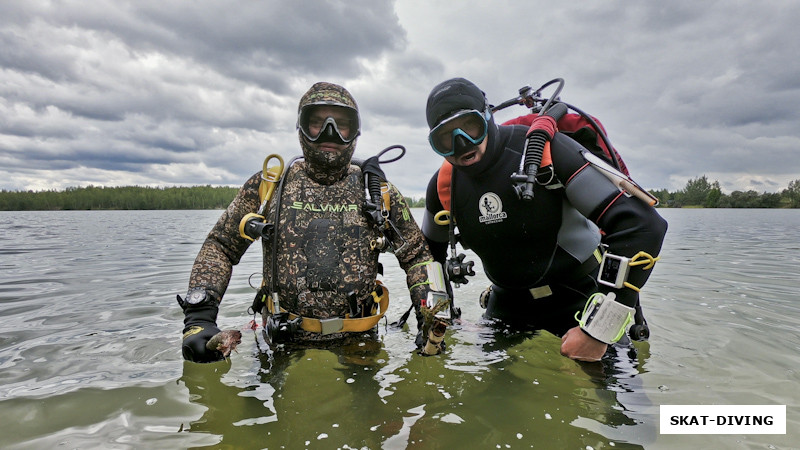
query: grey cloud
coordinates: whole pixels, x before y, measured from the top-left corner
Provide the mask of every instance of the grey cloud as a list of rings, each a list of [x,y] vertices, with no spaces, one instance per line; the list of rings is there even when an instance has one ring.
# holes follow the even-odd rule
[[[266,153],[298,154],[294,115],[298,98],[311,82],[323,79],[344,84],[355,94],[363,113],[364,131],[357,153],[366,157],[389,144],[400,143],[410,149],[406,158],[388,168],[403,192],[419,193],[441,160],[428,149],[423,107],[430,88],[447,77],[464,76],[477,82],[495,104],[514,95],[523,84],[537,85],[557,76],[567,80],[563,99],[600,118],[639,182],[650,188],[680,189],[686,180],[706,173],[719,176],[723,188],[749,185],[780,188],[800,173],[798,121],[800,97],[800,64],[792,52],[800,37],[800,3],[781,0],[765,5],[743,1],[605,2],[521,7],[518,1],[408,2],[372,1],[280,2],[185,2],[100,0],[85,4],[30,0],[23,2],[0,2],[0,159],[9,175],[0,188],[23,188],[50,176],[48,169],[67,171],[63,181],[108,179],[110,185],[125,179],[151,183],[238,184],[255,171]],[[526,110],[508,109],[509,118]]]
[[[91,9],[80,4],[38,9],[30,7],[26,14],[17,9],[17,19],[29,19],[28,25],[41,21],[53,27],[73,27],[91,31],[107,38],[122,40],[134,52],[162,52],[168,55],[191,59],[229,77],[265,86],[281,95],[290,92],[289,81],[293,74],[330,73],[345,77],[354,76],[358,69],[357,58],[376,57],[386,50],[397,48],[406,36],[398,23],[390,2],[360,0],[345,3],[317,2],[301,8],[296,3],[279,1],[261,2],[245,1],[194,3],[172,3],[160,1],[93,2]],[[50,72],[34,55],[32,61],[20,66],[55,78],[71,71]],[[49,63],[56,59],[54,55],[43,55]],[[69,66],[67,60],[60,66]]]
[[[386,71],[391,74],[391,78],[386,82],[365,86],[357,92],[362,95],[358,99],[360,107],[365,111],[365,122],[376,121],[388,118],[396,125],[425,126],[424,107],[429,90],[437,83],[443,79],[444,65],[441,60],[428,55],[411,52],[388,57]]]
[[[402,47],[405,37],[390,2],[361,1],[345,3],[321,2],[309,8],[288,2],[252,2],[166,3],[162,1],[96,1],[91,5],[38,2],[3,2],[0,7],[0,111],[8,118],[0,123],[0,155],[8,170],[103,169],[144,174],[156,165],[205,163],[233,166],[249,175],[257,165],[229,159],[258,150],[254,133],[294,131],[290,118],[299,94],[295,81],[305,77],[347,78],[357,76],[363,62]]]

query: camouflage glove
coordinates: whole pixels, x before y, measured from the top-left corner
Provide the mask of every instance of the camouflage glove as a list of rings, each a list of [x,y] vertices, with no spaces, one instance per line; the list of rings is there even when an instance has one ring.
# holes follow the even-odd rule
[[[424,326],[418,329],[417,335],[415,339],[415,343],[419,354],[423,356],[429,356],[436,355],[445,351],[446,347],[446,343],[444,340],[444,334],[448,325],[445,321],[438,319],[434,319],[434,322],[428,327]]]
[[[224,359],[224,355],[220,352],[215,350],[209,350],[207,347],[207,342],[221,330],[215,324],[218,309],[217,305],[206,305],[186,307],[185,314],[182,347],[182,353],[185,360],[194,362],[205,363],[219,361]]]
[[[446,329],[446,324],[443,322],[438,322],[426,334],[423,329],[418,331],[415,341],[419,354],[423,356],[431,356],[443,353],[446,349],[446,343],[444,340],[444,332]]]

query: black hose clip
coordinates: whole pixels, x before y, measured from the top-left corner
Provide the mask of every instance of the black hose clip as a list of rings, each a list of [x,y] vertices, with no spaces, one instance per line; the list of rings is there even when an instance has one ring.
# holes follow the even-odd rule
[[[254,241],[259,238],[263,238],[267,243],[271,240],[274,233],[274,224],[266,222],[264,215],[253,213],[247,213],[241,220],[239,224],[239,235],[247,240]]]
[[[266,322],[266,332],[271,344],[279,344],[291,341],[299,329],[302,323],[302,317],[297,317],[294,319],[289,319],[289,312],[280,312],[269,315]]]
[[[275,227],[273,223],[265,223],[254,218],[247,221],[244,227],[245,234],[254,239],[261,237],[266,242],[271,241]]]
[[[461,253],[456,256],[451,256],[446,262],[445,270],[449,281],[453,282],[458,288],[460,284],[467,284],[468,282],[467,276],[474,276],[475,272],[473,269],[474,265],[474,261],[463,261],[466,257],[465,253]]]

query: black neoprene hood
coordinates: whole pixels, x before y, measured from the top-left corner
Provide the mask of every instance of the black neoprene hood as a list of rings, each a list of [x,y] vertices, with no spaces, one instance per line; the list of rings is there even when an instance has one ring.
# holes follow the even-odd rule
[[[429,95],[426,108],[426,114],[428,126],[432,129],[435,125],[450,113],[460,110],[471,109],[482,111],[486,109],[487,105],[485,94],[472,82],[463,78],[452,78],[441,83],[434,87]]]

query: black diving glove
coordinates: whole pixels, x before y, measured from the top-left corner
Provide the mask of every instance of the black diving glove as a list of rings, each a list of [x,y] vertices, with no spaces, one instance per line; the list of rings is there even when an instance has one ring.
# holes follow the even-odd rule
[[[185,309],[185,314],[182,347],[182,353],[185,360],[200,363],[208,363],[223,360],[224,356],[221,352],[214,350],[210,350],[205,346],[213,336],[221,331],[215,324],[218,311],[218,305],[206,304],[204,305],[190,306]]]

